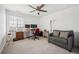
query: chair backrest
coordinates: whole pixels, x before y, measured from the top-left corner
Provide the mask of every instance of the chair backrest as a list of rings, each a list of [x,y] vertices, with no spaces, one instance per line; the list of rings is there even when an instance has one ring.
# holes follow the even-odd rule
[[[39,33],[39,28],[36,28],[35,31],[35,33]]]

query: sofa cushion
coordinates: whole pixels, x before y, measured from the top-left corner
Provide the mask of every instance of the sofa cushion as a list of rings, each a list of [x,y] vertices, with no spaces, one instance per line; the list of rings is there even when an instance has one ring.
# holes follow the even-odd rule
[[[62,43],[67,44],[67,40],[63,38],[55,37],[50,37],[51,41],[54,41]]]
[[[53,31],[53,36],[54,36],[58,37],[59,35],[59,31]]]
[[[63,38],[67,39],[68,37],[69,32],[60,32],[60,36],[58,37]]]

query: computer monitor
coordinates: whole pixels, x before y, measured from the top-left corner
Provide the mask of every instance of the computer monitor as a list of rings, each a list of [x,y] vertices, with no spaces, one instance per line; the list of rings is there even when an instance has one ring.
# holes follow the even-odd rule
[[[25,24],[25,28],[30,28],[30,25],[29,24]]]
[[[35,24],[31,24],[31,28],[37,28],[37,25]]]

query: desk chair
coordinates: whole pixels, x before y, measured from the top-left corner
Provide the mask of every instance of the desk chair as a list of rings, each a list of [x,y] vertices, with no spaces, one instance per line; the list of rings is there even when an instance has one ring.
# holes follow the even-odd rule
[[[36,38],[37,39],[39,40],[39,28],[37,28],[37,30],[36,28],[33,36],[35,41]]]

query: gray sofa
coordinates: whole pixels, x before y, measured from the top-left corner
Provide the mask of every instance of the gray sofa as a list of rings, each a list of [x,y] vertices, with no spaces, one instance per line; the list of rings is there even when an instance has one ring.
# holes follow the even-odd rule
[[[72,30],[68,31],[60,30],[53,30],[53,33],[50,33],[48,37],[48,42],[51,43],[55,44],[68,50],[68,51],[72,51],[72,49],[74,45],[74,34]]]

